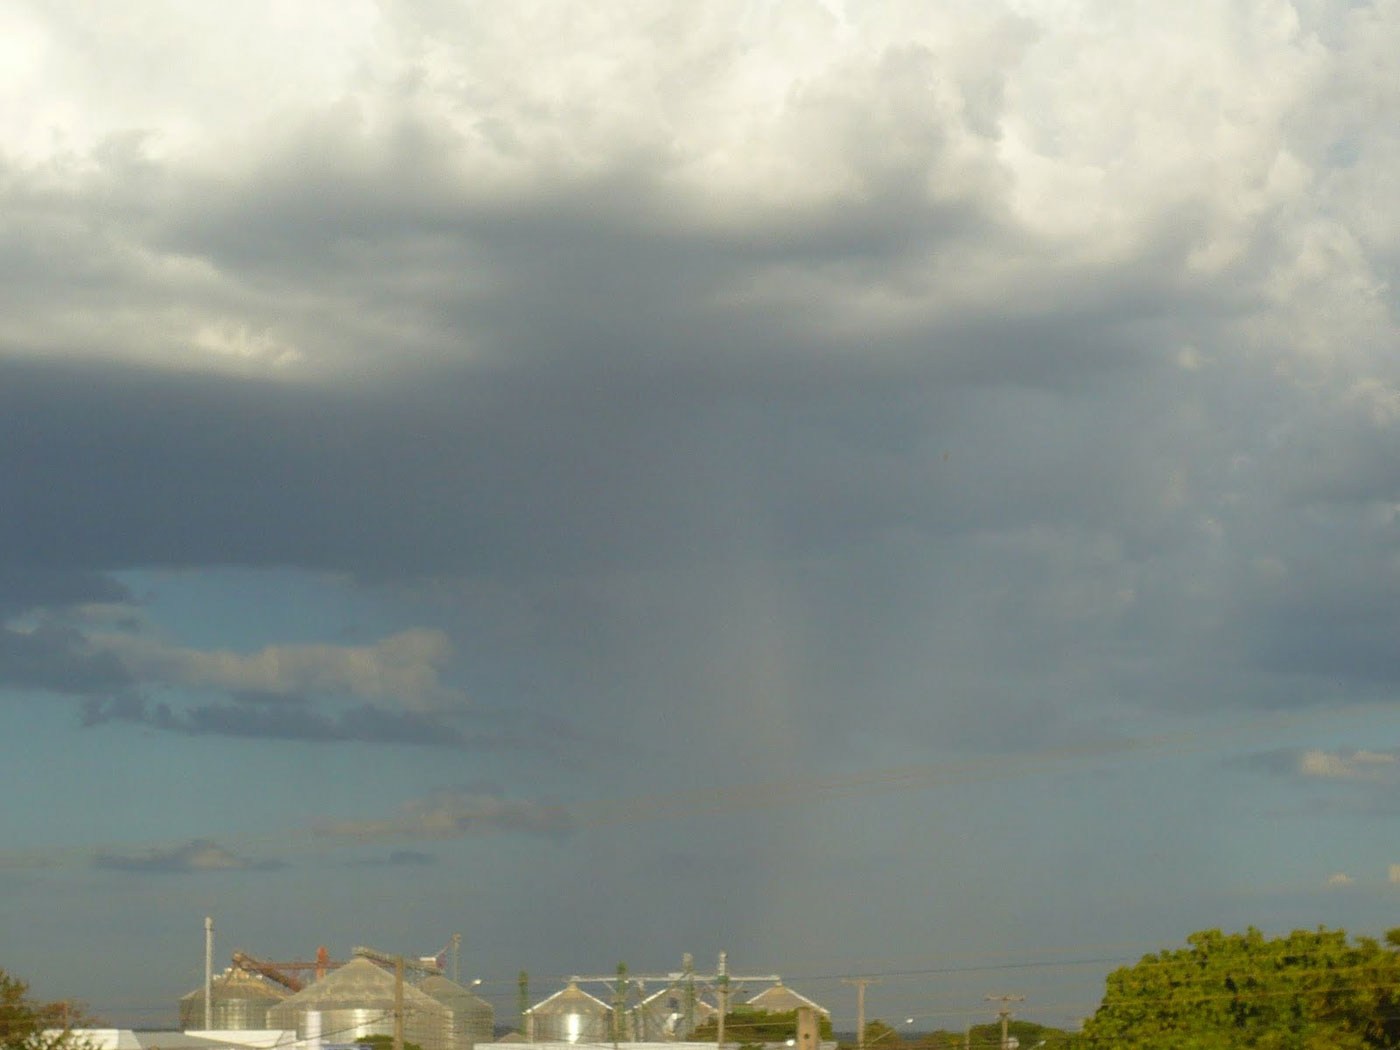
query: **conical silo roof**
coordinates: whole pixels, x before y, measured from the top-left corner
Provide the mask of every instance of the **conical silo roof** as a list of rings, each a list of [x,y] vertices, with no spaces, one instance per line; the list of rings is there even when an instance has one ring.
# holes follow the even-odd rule
[[[454,1043],[458,1050],[464,1050],[478,1042],[492,1042],[494,1031],[494,1009],[491,1004],[471,993],[467,988],[440,975],[431,975],[417,984],[418,989],[431,996],[452,1012],[451,1024]]]
[[[367,1036],[392,1034],[394,1026],[396,978],[368,959],[357,957],[267,1012],[268,1027],[297,1031],[298,1038],[350,1043]],[[412,985],[404,984],[401,990],[404,1010],[403,1031],[405,1041],[418,1044],[424,1050],[449,1050],[451,1042],[449,1009]]]
[[[778,982],[777,984],[756,995],[748,1001],[748,1005],[761,1010],[780,1013],[793,1011],[804,1006],[813,1008],[825,1016],[829,1016],[829,1011],[817,1003]]]
[[[279,1013],[307,1010],[332,1010],[346,1008],[375,1009],[393,1009],[395,1004],[395,976],[366,958],[356,958],[333,970],[325,977],[285,1000],[275,1008]],[[435,999],[409,984],[404,984],[403,993],[405,1006],[440,1014],[445,1010]]]
[[[211,1020],[213,1028],[220,1030],[262,1029],[266,1024],[266,1011],[286,999],[291,993],[263,977],[237,968],[231,968],[211,980]],[[204,1027],[204,987],[199,987],[182,997],[179,1006],[181,1025],[185,1031]]]
[[[580,988],[572,980],[566,987],[531,1007],[529,1012],[540,1014],[550,1012],[562,1012],[581,1009],[590,1013],[611,1013],[610,1005]]]

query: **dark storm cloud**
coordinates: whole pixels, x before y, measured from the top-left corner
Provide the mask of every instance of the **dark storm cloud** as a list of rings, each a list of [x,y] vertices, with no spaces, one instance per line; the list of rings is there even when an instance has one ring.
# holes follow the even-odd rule
[[[953,308],[937,321],[903,321],[872,337],[822,322],[822,288],[878,287],[931,258],[1018,251],[1025,237],[999,217],[995,194],[943,203],[876,179],[862,203],[839,202],[737,229],[682,228],[666,220],[661,169],[609,173],[578,186],[540,190],[509,206],[472,197],[449,162],[455,144],[412,124],[366,141],[333,115],[235,180],[172,191],[159,218],[135,204],[150,170],[122,150],[101,170],[107,195],[85,194],[83,207],[117,209],[101,220],[171,251],[206,259],[268,294],[291,279],[323,312],[341,355],[365,368],[402,342],[429,359],[466,347],[478,365],[405,367],[371,393],[88,365],[1,364],[0,482],[28,507],[23,524],[0,525],[0,540],[21,559],[83,565],[296,565],[371,573],[490,571],[545,572],[604,564],[640,564],[845,544],[893,526],[953,531],[1093,514],[1136,466],[1084,428],[1077,385],[1100,373],[1144,382],[1158,353],[1145,322],[1189,303],[1208,315],[1219,293],[1182,285],[1157,256],[1001,302],[995,314]],[[736,304],[749,283],[777,273],[801,277],[790,302]],[[967,411],[968,391],[1010,391],[1008,398],[974,394],[987,425]],[[1172,263],[1186,248],[1174,231],[1158,254]],[[354,301],[357,330],[338,330]],[[1037,405],[1016,390],[1051,390]],[[950,448],[957,468],[940,469]],[[68,484],[46,484],[61,469]]]
[[[132,596],[124,585],[102,573],[62,568],[51,568],[22,564],[0,563],[0,619],[30,610],[64,608],[91,603],[118,603],[130,601]]]
[[[75,628],[55,623],[42,623],[32,629],[23,630],[0,626],[0,687],[42,691],[78,696],[109,693],[127,688],[132,684],[132,678],[120,662],[110,654],[92,651],[84,635]]]
[[[166,848],[154,848],[134,853],[122,853],[104,850],[96,853],[93,858],[93,866],[99,869],[137,874],[197,874],[223,872],[275,871],[288,867],[284,862],[273,860],[252,860],[241,857],[210,839],[196,839],[183,844]]]
[[[74,359],[69,364],[0,361],[0,487],[26,512],[0,520],[0,550],[77,575],[130,566],[297,566],[381,579],[469,576],[519,585],[554,580],[541,621],[560,643],[544,656],[607,696],[604,681],[639,698],[661,692],[698,707],[753,685],[686,651],[714,651],[757,674],[768,654],[719,627],[753,564],[763,564],[776,607],[759,613],[783,627],[805,705],[829,716],[830,735],[856,721],[847,698],[858,693],[893,710],[924,694],[931,662],[969,710],[1021,715],[1085,693],[1207,704],[1315,703],[1318,676],[1386,682],[1400,672],[1385,641],[1400,606],[1384,585],[1340,627],[1315,624],[1318,595],[1343,595],[1370,561],[1315,558],[1328,529],[1291,521],[1304,499],[1336,499],[1344,529],[1358,529],[1366,511],[1343,496],[1387,493],[1386,431],[1358,426],[1342,441],[1321,407],[1311,439],[1279,440],[1305,398],[1278,380],[1273,360],[1234,355],[1232,324],[1256,308],[1279,241],[1268,216],[1224,279],[1199,278],[1187,262],[1212,233],[1209,191],[1200,188],[1144,222],[1130,258],[1062,264],[1011,217],[1005,180],[989,178],[946,196],[856,153],[860,192],[730,223],[689,219],[671,189],[664,150],[578,178],[531,184],[512,197],[481,193],[461,172],[462,140],[407,116],[367,133],[351,110],[330,107],[242,166],[198,177],[148,160],[139,140],[113,141],[88,180],[43,187],[19,171],[5,192],[24,219],[3,255],[58,300],[91,303],[96,285],[73,277],[78,262],[108,275],[99,296],[155,305],[169,292],[113,244],[202,261],[239,289],[235,313],[336,364],[332,382],[187,373]],[[182,733],[311,740],[375,740],[477,747],[478,737],[369,705],[333,715],[305,705],[212,704],[179,709],[110,699],[89,705],[89,722],[124,720]],[[64,239],[61,259],[39,250],[70,212],[104,234],[90,252]],[[628,593],[572,581],[617,570],[663,576]],[[231,291],[185,290],[192,313],[225,311]],[[942,291],[985,270],[980,298]],[[1286,566],[1289,583],[1271,591],[1266,560]],[[860,314],[862,295],[897,305]],[[936,142],[910,172],[945,156]],[[665,656],[635,657],[638,636]],[[1075,731],[1046,715],[1047,736]]]

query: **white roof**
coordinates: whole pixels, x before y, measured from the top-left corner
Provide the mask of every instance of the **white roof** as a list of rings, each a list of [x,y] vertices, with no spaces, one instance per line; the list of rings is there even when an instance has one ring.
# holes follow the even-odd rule
[[[277,1030],[199,1031],[159,1030],[151,1031],[109,1028],[73,1029],[70,1033],[77,1043],[95,1050],[271,1050],[275,1047],[288,1045],[295,1041],[295,1032]],[[57,1031],[46,1034],[58,1035]]]

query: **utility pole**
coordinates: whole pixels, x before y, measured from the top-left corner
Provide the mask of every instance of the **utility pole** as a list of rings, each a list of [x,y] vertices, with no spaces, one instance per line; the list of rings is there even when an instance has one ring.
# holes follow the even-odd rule
[[[865,999],[866,987],[870,984],[879,982],[878,978],[866,977],[856,977],[852,978],[842,978],[842,983],[857,986],[857,1038],[858,1050],[865,1050],[866,1027],[865,1016]]]
[[[682,1038],[691,1039],[695,1029],[696,997],[693,955],[688,952],[683,954],[682,963],[683,996],[682,1015],[682,1021],[683,1027]]]
[[[212,1030],[212,977],[213,955],[214,922],[211,916],[206,916],[204,921],[205,937],[204,1000],[204,1031]]]
[[[613,1003],[613,1043],[615,1050],[622,1035],[628,994],[627,975],[627,967],[625,963],[619,962],[617,969],[617,980],[614,992]]]
[[[404,1050],[404,958],[398,955],[395,959],[395,977],[393,1023],[393,1037],[392,1050]]]
[[[453,974],[451,979],[456,983],[460,983],[460,960],[462,940],[462,935],[459,933],[454,933],[450,943],[451,947],[452,965]]]
[[[999,996],[989,995],[985,996],[986,1001],[1002,1003],[997,1015],[1001,1022],[1001,1050],[1007,1050],[1009,1034],[1009,1021],[1012,1015],[1010,1003],[1024,1001],[1025,995],[1012,995],[1004,994]]]
[[[722,1048],[724,1044],[725,1020],[728,1009],[729,981],[727,970],[727,953],[722,951],[718,955],[717,978],[717,995],[719,1002],[719,1009],[717,1027],[717,1046]]]
[[[527,971],[521,970],[518,975],[518,999],[519,1027],[520,1034],[529,1041],[532,1037],[527,1031],[527,1016],[530,1005],[529,998],[529,980]]]

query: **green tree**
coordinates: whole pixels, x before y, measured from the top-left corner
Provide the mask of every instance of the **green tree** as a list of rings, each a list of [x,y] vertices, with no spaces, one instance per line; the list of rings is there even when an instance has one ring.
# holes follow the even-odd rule
[[[871,1048],[878,1044],[879,1050],[894,1050],[901,1045],[901,1038],[898,1031],[894,1027],[883,1021],[877,1019],[867,1022],[864,1035],[864,1047]]]
[[[0,969],[0,1047],[4,1050],[57,1050],[75,1045],[70,1030],[76,1025],[89,1023],[82,1009],[69,1002],[36,1002],[29,997],[27,983]]]
[[[393,1036],[379,1034],[362,1037],[352,1040],[356,1044],[368,1047],[372,1050],[393,1050]],[[422,1050],[420,1045],[406,1040],[403,1045],[405,1050]]]
[[[903,1050],[964,1050],[965,1045],[975,1050],[999,1050],[1001,1043],[1001,1026],[999,1021],[990,1021],[964,1030],[954,1031],[940,1029],[905,1037]],[[1012,1019],[1008,1027],[1008,1035],[1016,1039],[1021,1050],[1068,1050],[1075,1046],[1075,1033],[1026,1020]]]
[[[733,1011],[725,1016],[725,1041],[743,1044],[757,1044],[785,1042],[795,1036],[797,1011],[767,1011],[746,1009]],[[714,1042],[717,1038],[717,1019],[711,1018],[699,1024],[690,1040],[698,1042]],[[824,1014],[819,1019],[820,1038],[829,1041],[832,1037],[831,1021]]]
[[[1085,1050],[1111,1047],[1117,1050],[1348,1050],[1400,1047],[1400,954],[1387,934],[1388,948],[1367,937],[1350,942],[1343,931],[1296,931],[1284,937],[1270,938],[1253,928],[1232,935],[1209,929],[1189,936],[1186,948],[1149,955],[1133,966],[1123,967],[1108,976],[1104,1000],[1074,1045]]]

